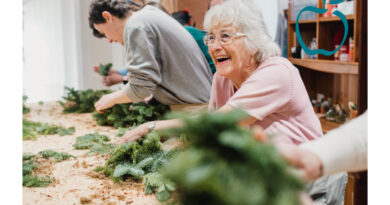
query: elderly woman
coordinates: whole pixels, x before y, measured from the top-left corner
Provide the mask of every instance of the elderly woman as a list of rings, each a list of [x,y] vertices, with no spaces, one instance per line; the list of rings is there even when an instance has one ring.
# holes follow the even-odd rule
[[[209,47],[209,52],[216,66],[216,73],[213,79],[211,95],[209,105],[209,110],[228,111],[238,107],[247,112],[251,117],[245,122],[252,126],[258,125],[264,128],[266,133],[275,134],[274,143],[280,143],[299,144],[322,137],[321,125],[312,108],[308,95],[298,71],[288,60],[279,56],[280,50],[267,33],[262,17],[261,12],[257,10],[255,6],[245,1],[231,0],[212,7],[205,16],[204,27],[207,32],[204,43]],[[320,179],[309,186],[309,193],[316,197],[316,201],[325,204],[342,204],[344,191],[346,183],[346,174]],[[180,126],[180,120],[170,120],[166,121],[148,122],[126,133],[120,143],[136,139],[154,129],[161,129],[169,127]]]

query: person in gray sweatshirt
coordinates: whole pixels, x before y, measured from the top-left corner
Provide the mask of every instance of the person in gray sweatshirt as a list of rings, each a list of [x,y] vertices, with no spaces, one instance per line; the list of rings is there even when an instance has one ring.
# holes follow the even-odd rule
[[[102,96],[95,104],[96,111],[100,112],[117,104],[133,102],[138,102],[151,95],[159,102],[168,105],[177,106],[181,108],[187,105],[192,106],[192,108],[206,108],[209,100],[212,79],[212,75],[206,59],[193,37],[173,18],[159,9],[149,5],[143,6],[126,2],[122,0],[95,0],[90,4],[89,19],[89,23],[94,35],[99,38],[107,38],[110,43],[115,42],[119,43],[125,46],[126,52],[126,66],[128,70],[128,82],[122,90]]]

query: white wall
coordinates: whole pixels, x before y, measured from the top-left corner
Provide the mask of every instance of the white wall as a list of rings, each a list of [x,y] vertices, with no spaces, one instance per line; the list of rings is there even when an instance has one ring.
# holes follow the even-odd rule
[[[95,89],[101,89],[105,87],[100,83],[100,77],[93,71],[92,67],[95,65],[99,65],[99,63],[104,63],[112,62],[112,47],[106,39],[98,39],[93,36],[92,31],[89,27],[88,18],[89,5],[92,0],[84,0],[80,1],[81,15],[80,14],[81,29],[81,33],[80,33],[82,45],[82,53],[83,63],[82,67],[83,79],[82,89],[92,88]]]
[[[31,101],[45,100],[45,101],[58,99],[62,95],[62,91],[65,81],[64,77],[65,73],[64,55],[63,30],[61,23],[62,19],[61,0],[32,0],[24,2],[23,15],[23,60],[24,64],[23,73],[23,92],[28,95]]]
[[[278,18],[278,1],[272,0],[254,0],[255,5],[259,7],[260,8],[263,15],[265,25],[267,29],[268,33],[271,37],[273,39],[275,39],[276,35],[277,26]]]
[[[105,88],[100,81],[99,75],[93,72],[92,67],[101,63],[113,62],[115,69],[124,67],[124,57],[123,46],[119,45],[112,45],[105,39],[99,39],[94,37],[88,23],[88,13],[91,0],[24,0],[23,14],[23,51],[24,58],[23,79],[23,93],[30,97],[28,102],[47,101],[59,100],[64,93],[64,85],[78,89],[85,89],[90,88],[97,89],[101,89]]]

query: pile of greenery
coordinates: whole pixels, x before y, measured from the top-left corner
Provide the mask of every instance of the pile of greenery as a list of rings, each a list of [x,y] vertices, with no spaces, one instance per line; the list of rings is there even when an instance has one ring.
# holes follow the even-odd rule
[[[46,159],[50,158],[54,158],[57,162],[62,162],[60,161],[66,160],[70,158],[76,159],[76,157],[72,155],[68,154],[64,152],[57,152],[53,150],[47,149],[49,150],[44,150],[39,152],[38,154],[42,156],[42,157]]]
[[[112,66],[112,63],[110,63],[103,65],[104,64],[100,64],[99,67],[99,73],[104,76],[108,76],[110,70]]]
[[[47,186],[53,182],[53,179],[49,176],[40,176],[32,175],[33,169],[37,168],[37,164],[34,163],[34,159],[35,160],[37,156],[33,154],[29,153],[24,153],[23,156],[23,163],[22,167],[23,171],[23,186],[30,187],[42,187]],[[58,162],[65,160],[71,157],[76,159],[76,157],[63,152],[59,153],[52,150],[45,150],[38,153],[38,155],[39,155],[46,159],[53,157]]]
[[[98,133],[92,133],[83,136],[77,137],[76,142],[73,146],[76,149],[91,149],[89,150],[91,151],[86,154],[88,155],[92,153],[97,153],[101,154],[110,153],[114,150],[116,146],[107,142],[111,141],[110,140],[107,136],[103,135],[101,135]]]
[[[165,179],[158,173],[162,166],[168,162],[175,154],[179,150],[162,150],[159,135],[155,132],[151,132],[144,138],[121,145],[112,153],[105,163],[104,167],[97,167],[94,171],[103,171],[105,175],[111,177],[116,182],[125,180],[129,178],[137,180],[144,178],[145,191],[148,195],[156,191],[157,197],[161,202],[167,200],[170,196],[170,192],[174,190],[174,186],[173,183]]]
[[[65,103],[60,101],[59,102],[64,109],[63,112],[66,113],[92,113],[95,109],[94,104],[105,94],[107,94],[111,92],[110,90],[97,90],[95,91],[91,89],[83,90],[76,90],[73,88],[65,87],[66,92],[66,96],[62,97],[66,102]]]
[[[111,108],[104,110],[104,113],[93,112],[93,116],[96,121],[98,125],[107,126],[113,126],[118,128],[121,127],[129,127],[139,125],[149,121],[160,120],[167,111],[169,111],[169,106],[158,103],[154,104],[149,104],[142,102],[138,103],[132,104],[131,103],[123,104],[119,104],[115,105]]]
[[[248,116],[242,111],[235,110],[227,113],[202,114],[196,118],[185,117],[186,126],[176,129],[178,133],[185,134],[189,142],[183,151],[171,160],[164,168],[163,175],[175,183],[179,192],[178,202],[185,205],[192,204],[255,204],[274,205],[299,204],[298,192],[303,188],[303,183],[294,175],[290,171],[287,164],[272,145],[261,143],[255,140],[251,131],[237,126],[237,121]]]
[[[72,135],[75,131],[75,127],[72,127],[66,128],[55,125],[51,125],[46,123],[34,122],[30,121],[26,119],[23,119],[23,140],[36,140],[37,138],[36,134],[43,135],[50,135],[57,134],[61,136],[70,135]]]
[[[26,114],[30,112],[30,109],[29,108],[25,106],[25,102],[27,101],[28,97],[29,96],[23,95],[23,114]]]

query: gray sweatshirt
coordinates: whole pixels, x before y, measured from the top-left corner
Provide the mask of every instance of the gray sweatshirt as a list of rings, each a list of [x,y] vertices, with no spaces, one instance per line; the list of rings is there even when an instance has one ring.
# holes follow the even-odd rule
[[[126,51],[126,65],[128,70],[129,82],[124,88],[128,97],[134,102],[138,102],[153,94],[155,99],[164,104],[170,105],[185,104],[195,104],[208,103],[211,88],[212,76],[209,66],[199,47],[193,37],[177,22],[171,17],[157,8],[152,6],[148,6],[133,14],[126,23],[124,31],[124,39]]]

